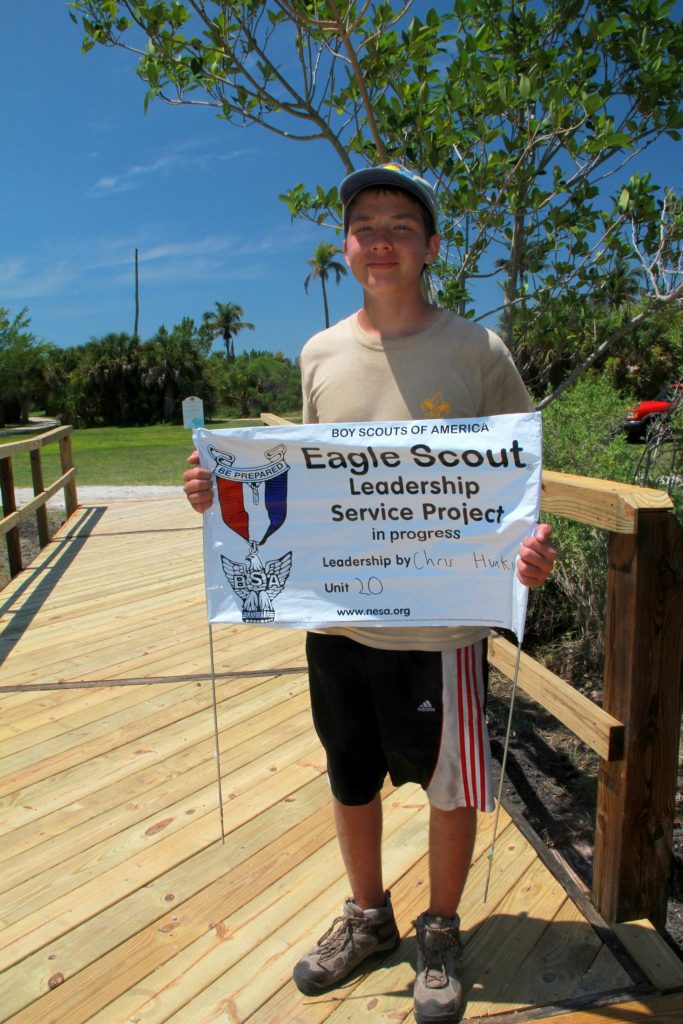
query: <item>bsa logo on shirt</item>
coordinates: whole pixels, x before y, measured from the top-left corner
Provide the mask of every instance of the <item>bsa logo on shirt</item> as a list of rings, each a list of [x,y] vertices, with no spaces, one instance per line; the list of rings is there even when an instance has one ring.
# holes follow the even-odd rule
[[[444,399],[440,391],[438,391],[430,398],[423,399],[420,404],[420,407],[427,419],[436,419],[447,418],[452,410],[451,403]]]
[[[242,621],[247,622],[269,622],[275,619],[273,601],[284,589],[292,567],[292,551],[263,563],[259,550],[287,519],[287,479],[289,467],[285,460],[286,446],[281,444],[264,452],[266,463],[244,467],[235,466],[235,457],[231,453],[218,450],[212,445],[207,446],[209,453],[215,462],[214,472],[222,518],[226,526],[248,543],[249,549],[242,563],[221,555],[223,571],[235,595],[242,604]]]

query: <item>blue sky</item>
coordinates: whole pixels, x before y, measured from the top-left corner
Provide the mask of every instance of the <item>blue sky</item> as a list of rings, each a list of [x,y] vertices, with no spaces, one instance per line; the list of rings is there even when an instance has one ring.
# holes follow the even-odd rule
[[[313,250],[320,241],[338,242],[336,233],[292,220],[285,205],[276,197],[298,182],[336,184],[344,174],[339,162],[323,145],[290,143],[260,129],[240,129],[219,121],[211,111],[169,107],[157,101],[144,113],[145,84],[133,73],[133,58],[121,51],[98,48],[81,55],[81,32],[60,0],[25,0],[1,4],[0,27],[4,42],[0,73],[0,117],[4,154],[0,176],[0,303],[13,315],[27,305],[35,336],[64,347],[114,331],[134,331],[134,250],[138,247],[140,276],[140,336],[147,339],[162,323],[170,328],[187,315],[197,320],[218,301],[239,303],[256,330],[242,333],[239,343],[296,356],[307,337],[324,326],[323,302],[317,282],[306,295],[304,284]],[[358,306],[359,294],[350,280],[329,289],[331,318],[338,319]]]
[[[236,344],[297,356],[305,339],[325,325],[320,290],[316,282],[306,295],[303,283],[310,270],[308,260],[319,241],[340,242],[336,234],[292,219],[278,195],[297,183],[335,185],[343,175],[342,166],[326,144],[289,142],[259,128],[240,129],[217,119],[210,109],[171,108],[157,100],[144,112],[145,85],[134,73],[134,58],[120,50],[95,49],[82,55],[80,26],[71,23],[64,0],[6,0],[0,7],[3,56],[0,66],[0,123],[5,153],[0,174],[0,303],[13,315],[27,306],[35,336],[62,346],[78,345],[112,331],[134,331],[134,251],[140,250],[140,336],[148,339],[162,323],[169,329],[187,315],[198,321],[218,301],[239,303],[256,330],[243,333]],[[669,185],[681,186],[681,146],[671,141],[629,169],[655,169],[655,180],[661,179],[663,155]],[[347,315],[359,305],[359,291],[350,277],[329,289],[331,319]],[[485,307],[495,307],[498,293],[490,290]],[[495,329],[496,317],[483,321]]]

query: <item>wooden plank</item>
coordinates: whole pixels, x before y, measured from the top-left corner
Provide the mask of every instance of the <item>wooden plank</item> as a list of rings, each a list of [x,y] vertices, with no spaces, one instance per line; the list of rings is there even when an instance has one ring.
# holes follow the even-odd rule
[[[44,843],[37,846],[28,855],[29,866],[23,869],[15,862],[9,865],[17,874],[26,876],[23,890],[18,878],[3,901],[3,918],[5,925],[77,883],[88,879],[98,844],[102,865],[127,855],[122,847],[128,833],[134,847],[142,836],[155,835],[161,814],[160,804],[152,802],[145,815],[145,802],[141,797],[139,802],[123,805],[117,816],[123,821],[113,833],[117,838],[117,847],[113,855],[108,854],[108,843],[113,827],[100,819],[99,823],[90,819],[91,837],[82,837],[80,854],[76,837],[68,861],[50,865]],[[248,742],[238,746],[225,758],[226,772],[224,780],[226,806],[244,791],[246,785],[275,774],[294,761],[302,750],[309,766],[314,763],[317,750],[314,737],[305,734],[303,711],[290,728],[282,727],[283,739],[279,744],[253,745],[261,751],[258,759],[249,758]],[[192,817],[197,818],[203,813],[211,814],[216,808],[215,774],[210,758],[205,758],[197,770],[190,771],[187,778],[178,780],[177,795],[171,786],[172,799],[163,804],[165,838],[185,823],[177,806],[181,800],[193,804]],[[150,845],[143,839],[143,846]]]
[[[51,889],[51,895],[58,893],[61,876],[79,869],[79,858],[85,871],[99,848],[103,857],[109,842],[116,837],[117,844],[122,842],[125,830],[154,826],[160,815],[170,815],[179,801],[198,801],[202,793],[211,793],[216,779],[210,740],[185,749],[177,758],[164,760],[165,776],[158,785],[143,790],[144,783],[134,776],[113,788],[114,804],[105,804],[107,794],[98,789],[96,802],[91,800],[87,811],[81,810],[81,824],[68,815],[69,827],[56,832],[65,814],[52,815],[52,835],[46,838],[46,820],[41,818],[40,835],[27,850],[22,842],[19,851],[13,833],[8,836],[9,844],[16,852],[4,861],[0,879],[0,892],[12,890],[4,899],[3,917],[9,921],[14,903],[29,909],[42,883]],[[272,762],[285,744],[301,737],[310,730],[310,714],[307,706],[294,716],[289,709],[281,706],[254,721],[254,735],[247,741],[230,747],[222,762],[227,784],[237,769],[264,757]],[[272,734],[257,731],[260,727],[277,728],[278,748],[274,747]],[[135,786],[136,800],[125,799],[127,786]]]
[[[662,992],[683,990],[683,963],[660,935],[648,919],[614,924],[613,928],[614,932],[643,972],[655,988]],[[681,997],[680,1006],[683,1014],[683,997]]]
[[[666,491],[657,490],[609,481],[560,473],[544,470],[542,477],[541,507],[543,511],[567,517],[574,520],[618,533],[633,534],[637,531],[638,514],[642,510],[672,510],[673,504]]]
[[[28,452],[46,445],[60,440],[73,431],[73,426],[68,425],[55,428],[33,437],[7,442],[0,443],[0,460],[24,452]]]
[[[622,993],[634,988],[633,980],[624,968],[616,960],[615,956],[607,945],[601,945],[598,954],[581,981],[577,986],[572,995],[577,1000],[586,1000],[590,997],[596,998],[596,995],[600,997],[604,994]]]
[[[292,421],[275,414],[267,412],[261,412],[261,419],[264,424],[269,426],[284,425],[294,425]]]
[[[132,835],[128,846],[129,856],[124,861],[114,863],[110,869],[103,869],[87,882],[50,902],[48,916],[42,907],[0,931],[0,970],[10,967],[94,915],[104,913],[133,889],[146,885],[196,852],[204,849],[215,842],[218,829],[215,800],[210,805],[211,793],[207,790],[205,803],[198,814],[190,803],[181,811],[187,822],[178,834],[159,829],[148,836]],[[289,749],[286,766],[274,774],[263,768],[250,776],[247,770],[240,777],[244,787],[229,803],[230,822],[235,827],[279,800],[285,799],[307,781],[322,773],[322,766],[315,761],[316,745],[312,742],[310,748]],[[144,852],[154,849],[154,857]]]
[[[126,775],[89,793],[80,793],[78,801],[39,815],[39,829],[33,820],[5,834],[2,846],[3,876],[17,869],[27,875],[35,869],[47,846],[47,856],[52,846],[58,859],[63,837],[64,853],[78,854],[106,835],[115,835],[123,824],[138,821],[152,813],[152,807],[165,807],[164,794],[165,790],[179,798],[214,780],[213,737],[208,737],[208,727],[196,736],[189,735],[183,727],[174,726],[154,736],[155,761],[141,770],[134,761]],[[294,699],[253,717],[255,730],[267,725],[282,731],[283,736],[299,727],[302,712],[296,713],[301,701]],[[245,751],[240,749],[239,730],[235,728],[220,732],[220,743],[223,750],[222,768],[225,774],[244,763]],[[266,733],[249,738],[256,758],[265,744],[272,749],[273,741]],[[136,794],[134,802],[129,799],[131,791]],[[21,868],[21,861],[27,861],[27,867]]]
[[[78,745],[86,735],[89,739],[99,730],[106,729],[111,716],[115,723],[117,716],[131,714],[138,715],[140,707],[145,706],[150,696],[144,688],[130,687],[112,691],[100,690],[107,697],[106,708],[102,707],[103,701],[67,701],[68,711],[60,715],[48,715],[48,721],[41,725],[34,723],[30,729],[20,729],[12,735],[6,735],[2,741],[0,764],[0,779],[7,773],[26,763],[34,764],[56,751],[62,753],[70,747]],[[155,693],[170,693],[176,696],[184,683],[170,683],[155,688]],[[41,746],[39,752],[32,750],[37,746]],[[196,699],[196,691],[190,694]],[[202,706],[208,706],[208,700]]]
[[[195,677],[198,681],[209,678],[210,668],[209,648],[205,622],[197,627],[189,626],[185,616],[183,621],[167,623],[168,635],[158,627],[145,631],[144,624],[139,623],[139,632],[126,631],[128,655],[123,655],[116,634],[94,636],[76,650],[73,656],[45,665],[44,660],[37,663],[35,651],[20,645],[12,652],[11,663],[13,678],[20,680],[20,685],[78,681],[93,679],[103,683],[109,680],[144,677],[149,671],[152,662],[161,675],[166,669],[175,676],[180,670],[189,681]],[[217,631],[213,634],[216,671],[219,676],[223,673],[245,671],[253,673],[276,666],[289,649],[298,644],[298,663],[302,668],[305,664],[302,648],[302,638],[293,641],[286,636],[273,633],[254,643],[251,654],[248,639],[243,644],[230,632]],[[46,667],[50,674],[45,680]]]
[[[60,623],[46,632],[39,621],[32,626],[30,641],[20,635],[12,653],[16,673],[19,661],[29,660],[33,665],[20,676],[24,680],[44,678],[54,679],[69,666],[83,661],[91,670],[98,654],[102,655],[98,660],[104,664],[110,663],[111,647],[115,645],[118,662],[129,662],[162,644],[166,649],[186,642],[190,653],[196,654],[197,646],[204,651],[207,665],[209,648],[204,605],[183,595],[156,598],[142,603],[131,603],[131,607],[103,620],[88,614],[81,616],[78,632],[79,643],[76,648],[58,644],[64,626]],[[259,653],[260,649],[271,651],[278,645],[277,639],[268,640],[266,627],[261,629],[261,639],[244,636],[242,643],[233,630],[247,630],[243,625],[214,630],[214,649],[220,651],[225,645],[231,656],[243,653],[245,646]],[[8,678],[6,667],[2,678]]]
[[[605,760],[610,761],[620,760],[623,755],[624,726],[618,719],[609,714],[562,679],[522,651],[518,684],[523,691],[540,704],[573,732]],[[509,678],[513,679],[517,655],[517,648],[499,635],[489,638],[489,662]]]
[[[646,1021],[650,1024],[681,1024],[683,1020],[683,999],[679,996],[668,995],[643,999],[613,1002],[584,1010],[535,1019],[534,1024],[641,1024]]]
[[[536,989],[535,997],[538,1005],[557,1005],[571,1000],[579,989],[585,990],[589,983],[591,968],[602,947],[600,938],[570,899],[565,898],[545,929],[542,940],[530,951],[517,978],[521,990],[533,982]],[[633,982],[613,956],[610,986],[611,990],[633,987]],[[593,989],[593,994],[599,994],[603,989]]]
[[[61,489],[66,490],[72,483],[75,478],[76,470],[72,468],[61,476],[54,482],[19,508],[11,511],[12,512],[0,520],[0,536],[14,529],[21,523],[29,520],[42,510],[49,499]],[[67,502],[67,515],[74,514],[69,511]]]
[[[54,624],[46,633],[43,623],[46,617],[43,613],[33,624],[30,638],[21,637],[9,654],[1,676],[23,684],[44,679],[46,668],[50,671],[50,681],[82,677],[84,661],[93,670],[120,677],[120,665],[131,665],[130,655],[148,662],[150,651],[169,650],[174,645],[187,645],[189,655],[194,651],[192,641],[199,640],[203,652],[205,670],[209,664],[207,631],[204,604],[198,593],[190,598],[165,595],[163,587],[142,596],[115,614],[87,612],[80,617],[79,642],[69,647],[59,646],[58,641],[66,616],[59,611]],[[280,641],[268,639],[267,630],[261,629],[261,639],[247,632],[248,626],[237,626],[214,630],[214,645],[218,656],[224,647],[232,651],[234,644],[232,629],[243,632],[244,639],[235,649],[274,650]],[[298,641],[284,638],[281,642],[286,646]],[[121,597],[113,607],[121,609]],[[122,660],[122,647],[129,652]],[[303,637],[299,634],[299,645],[303,645]]]
[[[195,690],[178,701],[177,686],[171,686],[165,692],[155,689],[153,693],[148,693],[144,702],[145,714],[141,715],[137,706],[129,706],[106,719],[99,719],[86,728],[45,743],[41,757],[37,760],[31,748],[0,759],[0,797],[6,796],[25,786],[54,776],[68,769],[92,760],[102,753],[145,736],[154,731],[154,727],[182,719],[209,707],[210,693]],[[137,697],[144,698],[146,694],[140,693]]]
[[[128,777],[137,771],[157,763],[168,756],[169,749],[178,750],[188,732],[188,725],[182,715],[174,718],[164,726],[157,721],[157,727],[149,736],[150,741],[140,746],[140,738],[136,736],[120,746],[101,750],[96,762],[81,762],[55,776],[46,775],[40,782],[25,786],[0,801],[0,828],[8,832],[40,819],[50,812],[69,805],[73,801],[81,801],[99,790],[104,782],[108,784]],[[243,730],[252,715],[284,700],[282,689],[271,683],[269,687],[256,688],[251,700],[247,694],[239,693],[225,710],[219,706],[219,730],[229,727]],[[205,713],[197,722],[208,738],[211,728],[209,715]],[[299,684],[300,690],[306,687],[302,679]]]
[[[463,981],[466,994],[466,1016],[485,1016],[530,1005],[531,994],[538,990],[538,978],[531,978],[523,972],[523,965],[545,932],[548,924],[566,898],[563,892],[543,865],[534,860],[530,865],[521,885],[510,892],[476,934],[465,958]],[[506,969],[502,973],[500,959],[501,951],[505,951]]]
[[[29,698],[29,702],[21,703],[9,713],[8,702],[5,698],[0,726],[0,740],[3,754],[7,755],[69,733],[115,711],[147,699],[146,686],[155,686],[163,690],[184,685],[200,687],[208,681],[208,665],[207,671],[193,676],[160,676],[132,681],[128,677],[95,681],[91,687],[80,688],[73,682],[61,690],[49,691],[52,701],[36,701],[37,690],[15,695]],[[293,667],[284,673],[278,667],[279,663],[270,667],[266,665],[250,670],[217,673],[217,681],[239,685],[240,690],[245,692],[254,686],[276,679],[282,687],[290,680],[293,684],[305,674],[303,667]],[[162,670],[169,666],[165,659],[158,667]],[[225,700],[229,692],[223,687],[221,691]]]
[[[177,942],[188,944],[205,933],[217,914],[217,907],[226,917],[242,902],[245,892],[256,893],[277,882],[285,871],[332,838],[333,830],[331,815],[321,820],[320,809],[329,801],[329,791],[322,777],[305,785],[287,802],[276,802],[261,815],[230,832],[225,848],[216,843],[186,860],[150,885],[129,894],[104,916],[90,919],[52,944],[52,966],[66,977],[58,993],[47,992],[46,950],[40,950],[0,980],[0,1004],[14,1012],[26,1008],[21,1020],[43,1021],[48,1008],[56,1003],[62,1019],[72,1024],[89,1019],[174,956]],[[175,927],[180,917],[183,927]],[[283,842],[287,853],[283,858]]]

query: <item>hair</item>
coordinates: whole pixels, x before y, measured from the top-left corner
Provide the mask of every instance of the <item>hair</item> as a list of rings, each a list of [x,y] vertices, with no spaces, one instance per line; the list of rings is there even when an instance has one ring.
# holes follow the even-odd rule
[[[413,201],[420,211],[427,240],[437,233],[436,226],[431,212],[413,193],[399,186],[382,184],[369,186],[358,191],[352,198],[344,210],[344,235],[348,235],[350,216],[356,200],[360,195],[368,192],[373,193],[403,194]]]

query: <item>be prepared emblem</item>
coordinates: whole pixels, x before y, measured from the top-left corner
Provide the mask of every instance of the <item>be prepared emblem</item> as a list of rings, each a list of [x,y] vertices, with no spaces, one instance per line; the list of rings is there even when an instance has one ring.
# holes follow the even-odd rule
[[[212,471],[216,477],[217,492],[223,522],[250,546],[243,563],[221,555],[223,571],[233,591],[242,604],[242,620],[249,623],[274,621],[275,615],[272,602],[284,589],[292,567],[292,551],[263,563],[259,550],[282,525],[287,518],[287,479],[289,467],[285,460],[286,446],[281,444],[263,453],[267,461],[261,464],[243,467],[235,466],[235,456],[209,445],[207,450],[216,463]]]

